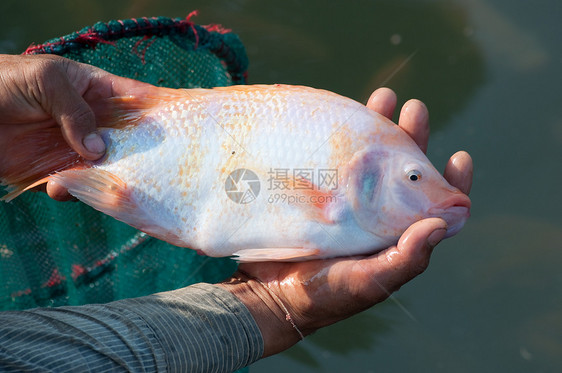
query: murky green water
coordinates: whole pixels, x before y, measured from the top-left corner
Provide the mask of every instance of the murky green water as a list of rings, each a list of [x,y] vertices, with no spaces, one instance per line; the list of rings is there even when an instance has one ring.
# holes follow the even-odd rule
[[[420,98],[429,106],[433,127],[429,156],[438,168],[443,168],[449,155],[460,148],[471,152],[476,166],[472,216],[461,235],[442,243],[435,252],[429,270],[395,295],[413,317],[413,319],[391,301],[341,323],[321,331],[289,351],[255,364],[251,372],[395,372],[562,372],[562,138],[562,48],[561,1],[333,1],[169,1],[3,1],[0,6],[0,53],[19,53],[29,45],[79,29],[100,20],[160,15],[180,18],[194,9],[200,9],[199,23],[220,23],[236,31],[245,43],[251,61],[250,76],[251,83],[294,83],[326,88],[364,102],[373,89],[383,84],[396,90],[402,102],[411,97]]]

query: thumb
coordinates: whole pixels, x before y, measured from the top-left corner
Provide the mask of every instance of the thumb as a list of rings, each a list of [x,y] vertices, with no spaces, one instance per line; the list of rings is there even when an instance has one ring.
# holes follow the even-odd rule
[[[96,126],[95,115],[90,107],[70,82],[65,74],[57,69],[59,77],[52,76],[44,81],[45,91],[52,93],[47,96],[50,104],[46,109],[49,113],[60,126],[63,134],[70,147],[86,159],[95,160],[101,157],[105,151],[105,145],[102,139],[96,131]]]
[[[382,286],[390,292],[396,291],[403,285],[425,271],[428,266],[433,247],[437,245],[446,233],[447,224],[443,219],[437,218],[430,218],[416,222],[407,229],[401,237],[397,245],[386,250],[380,254],[377,258],[381,266],[379,274],[378,281]]]

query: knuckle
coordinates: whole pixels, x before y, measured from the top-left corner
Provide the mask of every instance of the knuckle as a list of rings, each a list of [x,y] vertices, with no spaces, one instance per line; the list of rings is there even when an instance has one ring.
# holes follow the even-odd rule
[[[77,104],[72,106],[63,115],[66,119],[62,122],[68,126],[67,130],[73,133],[81,132],[85,132],[89,130],[93,130],[92,126],[95,120],[94,115],[89,108],[85,105],[81,105]]]
[[[87,105],[75,104],[70,109],[67,114],[72,120],[77,125],[82,125],[86,126],[93,122],[94,118],[94,114],[89,109]]]
[[[46,79],[55,76],[59,76],[63,72],[63,68],[61,66],[61,61],[57,59],[49,58],[39,58],[36,63],[32,64],[30,67],[35,75],[39,78]]]
[[[64,73],[64,69],[61,65],[61,60],[49,58],[39,58],[27,66],[27,74],[29,82],[33,85],[37,85],[39,91],[39,95],[49,100],[56,96],[57,87],[60,83],[61,79],[65,79]]]

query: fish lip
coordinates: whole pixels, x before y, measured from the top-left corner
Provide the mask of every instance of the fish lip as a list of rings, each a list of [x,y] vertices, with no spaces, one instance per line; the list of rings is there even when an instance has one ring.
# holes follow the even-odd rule
[[[439,215],[445,213],[452,213],[454,214],[465,211],[468,215],[470,214],[471,202],[470,198],[466,195],[459,192],[437,205],[433,207],[428,210],[429,214],[434,215]]]

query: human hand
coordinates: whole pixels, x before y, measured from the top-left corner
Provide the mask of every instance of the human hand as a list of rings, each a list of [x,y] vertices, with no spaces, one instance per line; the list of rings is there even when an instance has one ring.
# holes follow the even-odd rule
[[[9,55],[0,55],[0,130],[0,177],[9,167],[12,155],[7,152],[8,146],[17,136],[48,127],[60,126],[64,137],[72,149],[87,160],[96,160],[104,154],[105,144],[96,132],[95,111],[100,109],[107,98],[124,95],[134,88],[146,85],[137,81],[116,76],[98,68],[53,55],[35,55],[31,56]],[[51,181],[47,186],[47,192],[53,198],[61,200],[70,198],[66,190]]]
[[[443,219],[431,218],[416,222],[406,230],[396,245],[370,256],[360,256],[309,261],[293,263],[281,262],[243,263],[232,278],[219,285],[232,292],[247,306],[258,324],[263,335],[265,346],[264,357],[277,353],[295,344],[299,339],[299,332],[290,324],[291,320],[305,336],[318,329],[344,319],[381,302],[406,283],[424,271],[428,266],[433,247],[438,244],[445,234],[447,226]],[[410,100],[402,107],[398,125],[412,137],[422,150],[426,152],[429,136],[428,111],[424,104],[417,100]],[[444,175],[449,182],[468,195],[472,182],[472,161],[468,153],[460,151],[454,154],[448,162]],[[390,118],[396,105],[396,96],[390,89],[382,88],[374,92],[368,102],[368,107]]]

